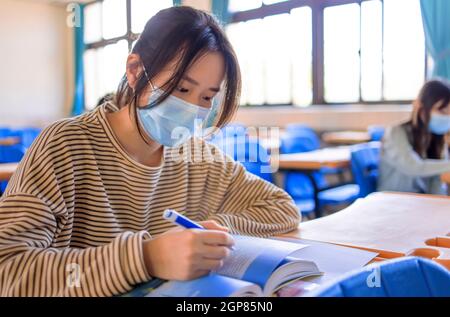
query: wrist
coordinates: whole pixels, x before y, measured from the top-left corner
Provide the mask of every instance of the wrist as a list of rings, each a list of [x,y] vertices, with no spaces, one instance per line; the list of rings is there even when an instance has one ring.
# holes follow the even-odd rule
[[[153,256],[152,258],[153,252],[152,253],[153,247],[153,240],[147,240],[143,241],[143,257],[145,266],[149,275],[153,277],[154,277],[154,269]]]

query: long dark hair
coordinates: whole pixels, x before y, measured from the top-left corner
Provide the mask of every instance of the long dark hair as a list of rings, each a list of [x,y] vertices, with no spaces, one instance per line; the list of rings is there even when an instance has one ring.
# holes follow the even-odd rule
[[[417,99],[417,104],[413,112],[413,119],[405,124],[411,129],[410,141],[414,149],[422,158],[437,159],[441,159],[445,142],[445,135],[437,135],[429,131],[429,124],[431,116],[431,112],[434,105],[438,102],[442,102],[442,107],[446,107],[450,101],[450,87],[448,83],[442,80],[431,80],[424,84]]]
[[[134,111],[134,117],[137,121],[136,111],[137,101],[148,84],[156,76],[171,62],[177,61],[173,75],[161,88],[166,92],[158,99],[157,104],[165,100],[177,87],[188,68],[203,55],[209,52],[218,52],[222,54],[224,59],[226,76],[223,88],[225,92],[223,98],[223,102],[216,123],[216,127],[222,127],[231,120],[238,107],[241,89],[241,76],[238,61],[235,53],[223,30],[215,18],[208,13],[185,6],[177,6],[160,11],[148,21],[142,33],[132,49],[132,53],[139,55],[146,71],[141,73],[134,90],[129,85],[125,74],[121,80],[115,98],[116,105],[120,108],[130,105],[130,111]],[[140,127],[136,120],[139,131]]]

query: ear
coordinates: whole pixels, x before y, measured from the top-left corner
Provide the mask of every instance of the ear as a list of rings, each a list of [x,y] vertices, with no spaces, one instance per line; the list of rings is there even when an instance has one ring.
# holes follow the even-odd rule
[[[141,74],[143,71],[143,69],[140,57],[138,54],[130,54],[127,59],[126,68],[126,74],[129,86],[134,90],[138,80],[140,78]]]

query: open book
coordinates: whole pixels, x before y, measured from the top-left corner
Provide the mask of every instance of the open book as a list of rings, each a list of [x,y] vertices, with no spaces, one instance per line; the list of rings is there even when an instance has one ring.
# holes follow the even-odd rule
[[[234,236],[235,248],[219,270],[201,278],[189,281],[168,281],[146,296],[153,297],[225,297],[234,296],[241,297],[264,296],[271,296],[278,290],[288,284],[304,277],[321,274],[315,262],[301,260],[301,250],[308,247],[307,245],[283,241],[242,236]]]

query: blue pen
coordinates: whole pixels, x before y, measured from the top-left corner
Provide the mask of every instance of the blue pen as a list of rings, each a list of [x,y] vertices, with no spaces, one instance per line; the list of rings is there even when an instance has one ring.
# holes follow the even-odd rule
[[[164,211],[163,217],[167,220],[172,222],[184,228],[189,229],[205,229],[204,227],[200,225],[186,217],[173,210],[169,209],[168,209]]]
[[[163,215],[164,219],[165,219],[187,229],[205,229],[204,227],[193,221],[185,216],[180,214],[174,210],[168,209],[164,211]],[[235,250],[234,246],[230,247],[231,250]]]

